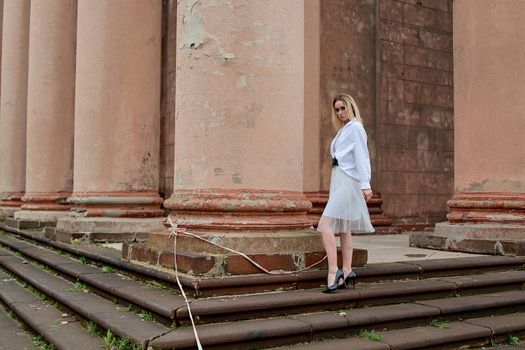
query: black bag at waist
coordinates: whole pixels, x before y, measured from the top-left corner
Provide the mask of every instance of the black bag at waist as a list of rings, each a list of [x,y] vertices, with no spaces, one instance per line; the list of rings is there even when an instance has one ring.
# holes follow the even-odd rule
[[[332,158],[332,167],[337,166],[338,166],[338,160],[336,158]]]

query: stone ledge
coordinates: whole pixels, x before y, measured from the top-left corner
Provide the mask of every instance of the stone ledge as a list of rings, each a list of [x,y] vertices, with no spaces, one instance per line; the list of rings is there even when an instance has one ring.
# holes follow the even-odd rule
[[[465,225],[441,223],[436,225],[436,229],[434,233],[418,233],[410,235],[409,242],[411,246],[440,250],[494,255],[525,256],[525,226],[521,225],[511,225],[515,227],[501,226],[501,230],[497,231],[500,226],[494,225]]]

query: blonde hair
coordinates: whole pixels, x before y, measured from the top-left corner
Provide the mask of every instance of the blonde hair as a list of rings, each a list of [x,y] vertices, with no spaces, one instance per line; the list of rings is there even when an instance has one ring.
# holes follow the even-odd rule
[[[355,119],[361,123],[363,123],[363,119],[361,118],[359,110],[354,100],[351,95],[345,94],[339,94],[335,96],[332,102],[332,124],[337,131],[346,124],[337,116],[335,109],[335,103],[338,101],[342,102],[348,115],[350,120]]]

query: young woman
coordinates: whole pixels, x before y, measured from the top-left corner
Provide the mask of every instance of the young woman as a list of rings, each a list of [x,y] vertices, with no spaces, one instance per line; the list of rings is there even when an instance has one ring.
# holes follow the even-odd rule
[[[372,191],[370,187],[371,169],[367,141],[367,137],[359,111],[353,98],[346,94],[339,94],[332,101],[332,123],[338,132],[331,144],[332,170],[329,199],[318,225],[317,230],[321,232],[323,243],[328,259],[328,267],[327,286],[322,293],[330,293],[339,288],[346,288],[351,281],[355,288],[356,273],[352,270],[352,232],[374,232],[370,219],[366,203],[372,196]],[[337,251],[335,234],[340,236],[343,265],[341,271],[337,264]]]

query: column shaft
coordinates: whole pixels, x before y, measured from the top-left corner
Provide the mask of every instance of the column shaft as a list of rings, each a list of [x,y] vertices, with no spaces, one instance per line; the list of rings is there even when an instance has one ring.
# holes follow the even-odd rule
[[[299,0],[239,1],[234,2],[206,3],[191,1],[178,2],[177,52],[174,193],[163,205],[172,212],[178,225],[228,247],[248,254],[272,269],[295,270],[323,257],[320,235],[308,229],[311,224],[306,214],[312,205],[303,195],[303,146],[305,92],[305,54],[304,33],[305,3]],[[217,276],[260,272],[236,256],[215,248],[194,238],[181,237],[177,256],[186,263],[178,268],[193,275]],[[173,238],[168,231],[150,233],[147,246],[132,246],[126,250],[124,258],[143,261],[144,257],[158,257],[151,262],[166,268],[173,268]]]
[[[449,209],[448,222],[437,224],[435,234],[446,237],[442,246],[452,250],[498,254],[522,254],[525,250],[525,174],[522,169],[525,162],[525,150],[521,142],[525,128],[525,86],[522,81],[525,74],[525,24],[521,15],[525,10],[525,3],[518,0],[501,1],[491,0],[467,1],[469,0],[454,1],[454,115],[455,195],[448,201]]]
[[[242,1],[234,5],[224,4],[207,7],[187,1],[178,5],[178,25],[177,80],[175,144],[175,179],[173,196],[165,202],[165,206],[176,213],[179,223],[195,229],[209,227],[201,221],[213,222],[214,228],[243,229],[301,228],[310,227],[304,213],[310,205],[303,195],[303,141],[305,96],[304,91],[304,22],[305,6],[303,1],[275,2],[275,9],[262,2]]]
[[[73,150],[76,34],[76,1],[66,0],[44,0],[31,2],[31,17],[30,22],[27,119],[26,190],[21,211],[15,214],[16,219],[32,221],[47,221],[56,222],[58,217],[67,215],[70,206],[65,204],[65,200],[71,193],[73,185]]]
[[[74,182],[73,193],[69,199],[75,218],[58,220],[57,231],[74,232],[84,230],[112,235],[123,231],[146,232],[151,228],[161,228],[162,200],[158,194],[159,172],[160,75],[161,13],[161,1],[123,0],[102,1],[80,0],[78,4],[75,110],[74,157]],[[117,227],[112,231],[107,227]],[[135,221],[138,228],[133,229]],[[155,218],[149,220],[138,218]]]
[[[3,4],[2,55],[0,105],[0,129],[2,133],[0,140],[0,191],[1,195],[0,202],[0,214],[4,216],[11,216],[20,206],[22,196],[25,190],[26,152],[26,126],[28,58],[29,24],[30,0],[5,0]]]

